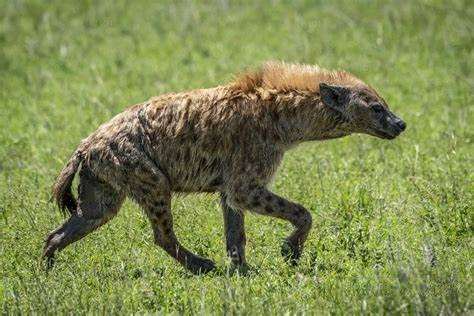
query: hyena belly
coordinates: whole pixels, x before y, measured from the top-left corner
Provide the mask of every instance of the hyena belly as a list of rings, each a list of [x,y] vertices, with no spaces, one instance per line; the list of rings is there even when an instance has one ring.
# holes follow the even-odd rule
[[[196,149],[176,144],[168,144],[156,160],[159,167],[167,176],[170,182],[172,190],[176,192],[213,192],[219,190],[223,183],[224,172],[223,159],[217,155],[196,150]]]

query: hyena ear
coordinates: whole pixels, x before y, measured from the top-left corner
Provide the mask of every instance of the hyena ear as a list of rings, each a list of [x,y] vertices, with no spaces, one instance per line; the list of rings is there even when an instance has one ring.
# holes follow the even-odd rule
[[[346,104],[348,103],[349,99],[350,90],[348,88],[341,86],[323,83],[320,83],[319,88],[320,86],[320,95],[323,102],[326,105],[337,111],[342,112]]]

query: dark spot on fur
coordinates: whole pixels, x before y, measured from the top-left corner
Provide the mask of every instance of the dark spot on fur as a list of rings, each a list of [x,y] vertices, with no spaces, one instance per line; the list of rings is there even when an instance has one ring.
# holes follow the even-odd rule
[[[155,188],[157,184],[157,182],[155,182],[153,178],[142,178],[141,180],[145,186],[146,185],[148,188],[148,190],[153,190],[153,188]]]
[[[266,201],[269,202],[273,199],[272,195],[268,194],[265,198]]]
[[[283,199],[279,199],[278,201],[278,205],[282,207],[283,207],[287,204],[286,203]]]
[[[223,163],[218,159],[213,159],[209,164],[208,169],[215,171],[219,170],[219,166]]]
[[[303,206],[298,206],[296,210],[293,213],[294,216],[298,218],[299,218],[305,214],[306,210]]]
[[[233,190],[236,192],[242,191],[241,190],[242,185],[241,182],[237,181],[233,183],[232,186]]]
[[[252,202],[252,207],[259,207],[261,204],[259,200],[260,199],[254,199]]]
[[[111,150],[114,152],[117,152],[118,150],[118,144],[115,142],[111,142],[109,145]]]
[[[251,191],[252,192],[252,196],[254,197],[263,198],[264,193],[264,189],[260,188],[257,188]]]
[[[142,188],[142,192],[144,196],[147,196],[151,194],[151,192],[147,189],[149,188],[143,187]]]
[[[206,158],[200,158],[199,163],[199,169],[201,170],[205,170],[208,164],[208,162]]]
[[[272,208],[267,206],[266,208],[265,206],[265,211],[268,213],[273,213],[273,209]]]
[[[170,235],[171,231],[171,229],[170,228],[166,228],[165,231],[165,235]]]
[[[239,195],[235,197],[235,201],[238,203],[243,203],[245,200],[243,196]]]
[[[184,151],[184,155],[183,160],[187,162],[188,161],[190,160],[191,156],[190,150],[189,148],[185,148]]]
[[[257,185],[255,184],[250,184],[249,186],[249,190],[252,191],[254,191],[257,187]]]
[[[223,178],[222,174],[221,174],[210,182],[209,185],[211,187],[219,186],[223,184]]]

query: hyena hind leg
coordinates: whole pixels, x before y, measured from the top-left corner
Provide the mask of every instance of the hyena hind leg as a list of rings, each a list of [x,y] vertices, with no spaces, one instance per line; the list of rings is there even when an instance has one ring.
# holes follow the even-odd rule
[[[43,253],[43,258],[47,260],[47,267],[51,268],[54,262],[54,258],[55,252],[63,249],[74,242],[79,240],[95,230],[115,216],[119,210],[125,197],[107,184],[100,181],[85,167],[80,172],[80,180],[78,202],[77,210],[70,217],[65,223],[50,233],[47,237]]]
[[[205,273],[211,271],[215,266],[211,260],[196,255],[191,252],[181,245],[175,234],[173,227],[173,218],[171,210],[171,193],[169,181],[165,175],[157,168],[151,168],[149,164],[145,170],[141,170],[140,174],[134,175],[127,186],[130,196],[142,207],[150,221],[153,231],[155,243],[166,251],[170,255],[190,271],[195,274]]]

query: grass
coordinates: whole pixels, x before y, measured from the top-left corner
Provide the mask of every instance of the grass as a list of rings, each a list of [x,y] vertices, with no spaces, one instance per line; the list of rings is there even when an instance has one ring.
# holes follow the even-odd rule
[[[383,313],[406,314],[473,314],[473,172],[474,6],[468,1],[246,1],[76,1],[0,1],[0,226],[2,281],[0,291],[2,314],[45,313],[95,314],[110,313],[312,314]],[[141,211],[129,201],[114,221],[60,253],[54,272],[46,275],[40,261],[44,235],[65,220],[48,200],[51,184],[79,142],[99,125],[128,106],[165,92],[218,85],[230,79],[232,74],[270,59],[305,62],[352,71],[378,89],[396,113],[408,122],[408,129],[399,139],[390,142],[358,135],[338,140],[305,144],[287,154],[272,187],[276,192],[311,209],[315,223],[298,268],[287,267],[279,256],[279,244],[291,229],[286,223],[250,214],[246,218],[248,237],[248,259],[252,268],[246,276],[229,272],[225,257],[222,220],[216,196],[195,195],[172,200],[178,235],[191,250],[217,260],[218,271],[199,277],[189,275],[152,242],[151,230]]]

